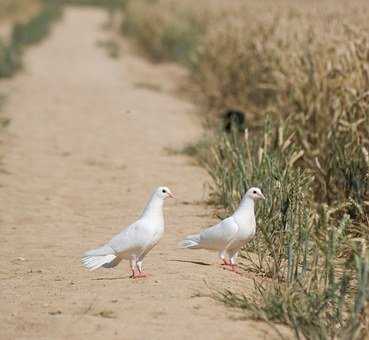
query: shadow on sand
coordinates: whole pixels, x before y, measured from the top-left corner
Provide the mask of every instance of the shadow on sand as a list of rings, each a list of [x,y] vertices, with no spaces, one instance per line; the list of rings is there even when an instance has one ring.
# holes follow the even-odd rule
[[[131,277],[127,276],[123,276],[125,277],[102,277],[90,279],[93,280],[121,280],[128,279]]]
[[[179,259],[172,259],[174,260],[170,260],[168,261],[175,262],[190,263],[198,265],[206,266],[210,266],[211,264],[200,261],[183,260]]]

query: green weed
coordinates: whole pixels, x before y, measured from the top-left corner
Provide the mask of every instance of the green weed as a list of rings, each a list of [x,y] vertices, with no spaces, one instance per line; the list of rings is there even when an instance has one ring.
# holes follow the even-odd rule
[[[115,9],[119,9],[123,8],[128,0],[63,0],[63,3],[67,5],[69,4],[71,5],[92,6],[96,6],[106,8]]]
[[[216,11],[210,2],[190,2],[177,7],[169,0],[152,2],[140,1],[126,7],[124,28],[150,56],[157,60],[185,61],[191,73],[192,88],[195,83],[208,117],[234,107],[246,112],[246,129],[244,137],[236,131],[228,135],[217,130],[210,133],[209,139],[187,149],[188,154],[196,156],[212,177],[212,201],[224,210],[223,216],[233,211],[247,188],[256,184],[266,193],[267,199],[257,210],[257,235],[242,252],[246,269],[256,273],[254,298],[242,296],[226,291],[221,298],[227,304],[247,310],[255,318],[287,324],[295,331],[296,338],[320,339],[363,338],[368,331],[368,271],[369,257],[366,244],[369,240],[369,45],[366,32],[368,7],[363,1],[349,6],[342,2],[324,2],[314,8],[286,0],[277,7],[270,1],[228,4]],[[186,46],[176,55],[176,46]],[[211,14],[204,16],[204,8]]]
[[[142,2],[129,2],[126,7],[122,28],[124,34],[130,36],[137,41],[139,46],[144,47],[144,51],[155,61],[171,60],[190,65],[194,63],[196,47],[198,46],[199,40],[202,34],[202,28],[195,15],[188,11],[180,9],[176,11],[176,15],[172,15],[173,9],[159,8],[155,2],[144,1]]]
[[[22,66],[22,55],[25,48],[30,45],[38,42],[46,36],[49,32],[51,23],[60,17],[61,13],[61,6],[57,1],[51,0],[44,0],[42,3],[42,8],[39,13],[24,23],[18,23],[14,25],[9,42],[4,43],[0,41],[0,78],[10,77],[16,73]]]

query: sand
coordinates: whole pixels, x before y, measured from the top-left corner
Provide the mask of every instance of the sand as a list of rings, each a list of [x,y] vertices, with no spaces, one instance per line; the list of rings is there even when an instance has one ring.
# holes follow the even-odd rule
[[[216,292],[231,289],[250,293],[253,287],[251,274],[238,275],[222,270],[215,253],[177,249],[180,238],[215,223],[212,207],[205,205],[207,197],[206,183],[210,183],[210,177],[187,156],[171,154],[168,149],[178,150],[201,135],[201,124],[194,113],[197,108],[174,92],[186,73],[175,65],[153,64],[135,54],[124,42],[120,43],[120,57],[113,60],[97,42],[111,40],[111,33],[102,29],[106,14],[98,9],[68,8],[62,20],[56,25],[48,39],[28,50],[25,59],[26,69],[10,81],[0,81],[0,92],[9,95],[3,111],[12,120],[0,145],[3,154],[0,178],[0,339],[226,339],[272,339],[274,333],[263,323],[243,320],[239,312],[226,306],[212,297]],[[166,231],[162,240],[145,259],[144,266],[150,277],[137,280],[129,279],[129,266],[126,261],[114,269],[89,272],[80,266],[80,257],[83,252],[102,244],[139,216],[152,190],[159,185],[168,185],[178,198],[165,203]]]

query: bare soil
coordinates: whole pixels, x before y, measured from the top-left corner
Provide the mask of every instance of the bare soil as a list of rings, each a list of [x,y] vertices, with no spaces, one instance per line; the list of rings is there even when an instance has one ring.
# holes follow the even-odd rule
[[[12,120],[1,145],[3,153],[0,178],[0,339],[256,339],[273,338],[273,332],[265,323],[241,320],[242,315],[210,297],[217,291],[236,289],[249,294],[252,289],[252,277],[248,274],[238,275],[222,270],[217,264],[217,255],[204,251],[180,250],[177,245],[181,238],[215,222],[211,208],[205,205],[207,176],[203,169],[195,166],[187,156],[168,154],[167,148],[178,149],[199,137],[202,127],[194,114],[194,107],[173,93],[185,75],[184,71],[174,65],[154,65],[136,55],[123,42],[119,58],[113,60],[97,42],[110,40],[110,33],[101,29],[106,19],[104,11],[85,8],[68,8],[62,21],[55,28],[48,40],[29,50],[25,58],[27,69],[12,80],[0,83],[0,92],[9,94],[4,112]],[[129,266],[126,262],[114,269],[88,272],[79,264],[82,253],[107,241],[140,214],[153,188],[160,185],[168,185],[179,198],[166,204],[166,233],[160,243],[145,259],[144,266],[151,275],[148,279],[129,280]]]

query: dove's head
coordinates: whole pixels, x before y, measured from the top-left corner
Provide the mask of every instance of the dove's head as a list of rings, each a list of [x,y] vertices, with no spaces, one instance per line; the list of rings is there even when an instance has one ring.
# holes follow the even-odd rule
[[[165,199],[169,197],[171,198],[175,198],[175,197],[171,191],[168,187],[162,186],[163,187],[158,187],[155,192],[155,195],[162,199]]]
[[[262,189],[260,189],[256,187],[251,187],[253,188],[248,189],[245,196],[250,198],[254,200],[262,199],[264,200],[265,198],[261,190]]]

